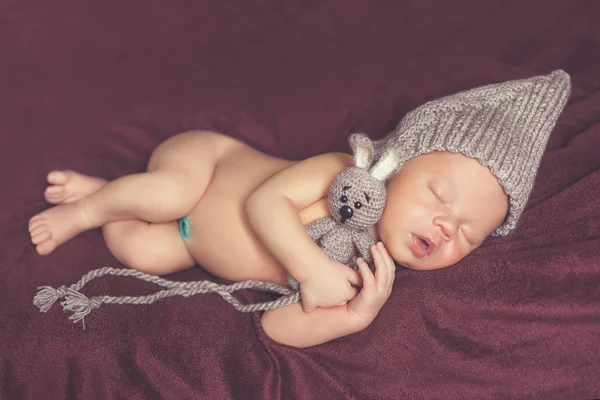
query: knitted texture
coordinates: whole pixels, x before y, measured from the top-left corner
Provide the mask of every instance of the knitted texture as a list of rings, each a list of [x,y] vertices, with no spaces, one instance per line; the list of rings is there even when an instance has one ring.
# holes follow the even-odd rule
[[[361,168],[352,167],[344,170],[337,176],[329,191],[328,198],[330,212],[332,217],[339,223],[343,223],[346,228],[357,230],[362,230],[375,224],[381,216],[385,207],[386,197],[386,189],[384,183],[375,179],[370,175],[369,171]],[[345,217],[344,212],[351,214],[350,218]]]
[[[396,151],[384,153],[373,166],[373,148],[371,140],[365,134],[352,134],[349,139],[354,155],[354,166],[345,169],[339,173],[330,187],[328,197],[330,216],[318,220],[308,225],[306,229],[313,240],[318,243],[327,255],[335,261],[348,265],[356,254],[356,250],[367,262],[371,261],[369,247],[374,243],[369,234],[370,229],[380,218],[385,208],[387,191],[385,185],[385,181],[396,168],[398,159]]]
[[[570,79],[568,74],[561,70],[557,70],[547,75],[483,86],[431,101],[408,113],[388,136],[374,143],[377,152],[382,153],[391,148],[397,148],[400,158],[398,169],[409,159],[434,151],[449,151],[463,154],[476,159],[495,175],[509,197],[509,212],[503,224],[494,232],[493,236],[503,236],[514,230],[528,200],[549,137],[568,99],[570,92]]]

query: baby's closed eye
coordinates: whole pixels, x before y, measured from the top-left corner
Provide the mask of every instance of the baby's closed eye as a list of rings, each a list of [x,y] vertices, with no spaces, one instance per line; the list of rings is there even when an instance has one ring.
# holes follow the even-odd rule
[[[449,184],[442,183],[438,182],[428,182],[427,185],[430,190],[437,199],[440,202],[444,205],[448,206],[454,201],[453,190]]]

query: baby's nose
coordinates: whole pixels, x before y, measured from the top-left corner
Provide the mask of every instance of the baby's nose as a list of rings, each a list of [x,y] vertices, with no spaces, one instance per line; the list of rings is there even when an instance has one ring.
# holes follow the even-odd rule
[[[449,241],[453,239],[457,231],[457,227],[455,221],[450,218],[442,217],[441,216],[434,218],[434,224],[441,232],[444,240]]]
[[[353,214],[353,209],[350,207],[346,205],[345,205],[340,208],[340,214],[344,220],[346,220],[352,218]]]

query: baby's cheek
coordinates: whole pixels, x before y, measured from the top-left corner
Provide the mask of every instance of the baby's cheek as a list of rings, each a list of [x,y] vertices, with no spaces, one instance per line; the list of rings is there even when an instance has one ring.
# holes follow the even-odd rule
[[[439,258],[435,260],[437,265],[436,269],[446,268],[457,263],[465,257],[470,251],[461,247],[458,243],[454,242],[455,243],[448,243],[441,253],[439,253]]]
[[[382,236],[380,231],[379,233],[379,237],[386,249],[391,258],[397,263],[410,268],[409,261],[410,260],[409,253],[405,246],[401,243],[398,237],[391,235],[390,236],[384,235]]]

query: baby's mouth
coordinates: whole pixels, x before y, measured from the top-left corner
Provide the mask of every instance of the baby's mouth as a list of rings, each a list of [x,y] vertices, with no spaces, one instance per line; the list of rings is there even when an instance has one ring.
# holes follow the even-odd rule
[[[430,239],[412,234],[411,236],[412,242],[410,246],[414,256],[417,258],[422,258],[431,253],[434,246],[432,246],[433,243]]]

